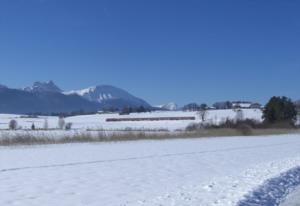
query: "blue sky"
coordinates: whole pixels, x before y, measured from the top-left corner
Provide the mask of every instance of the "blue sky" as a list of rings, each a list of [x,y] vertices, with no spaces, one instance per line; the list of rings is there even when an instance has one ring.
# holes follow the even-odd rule
[[[17,88],[28,85],[37,80],[54,80],[63,90],[78,89],[99,84],[109,84],[123,88],[153,104],[158,104],[174,101],[181,104],[192,102],[204,102],[211,103],[221,100],[250,100],[264,102],[272,95],[286,95],[300,100],[300,1],[296,1],[223,0],[107,0],[0,0],[0,83]]]

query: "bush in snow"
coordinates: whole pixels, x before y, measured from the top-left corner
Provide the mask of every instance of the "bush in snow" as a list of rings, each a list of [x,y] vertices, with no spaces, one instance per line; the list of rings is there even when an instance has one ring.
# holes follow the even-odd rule
[[[9,123],[9,129],[12,130],[16,130],[18,125],[17,121],[15,120],[11,120]]]
[[[245,123],[241,123],[237,125],[237,130],[243,135],[247,135],[245,136],[252,135],[252,128],[250,124]]]
[[[192,123],[188,125],[185,130],[189,132],[195,131],[199,130],[203,128],[203,125],[202,124]]]
[[[246,125],[247,125],[251,128],[264,128],[264,125],[257,121],[251,119],[237,120],[226,119],[226,120],[227,121],[223,122],[217,126],[213,126],[219,128],[230,128],[237,129],[242,128]]]
[[[65,126],[65,130],[71,130],[72,128],[72,123],[67,123]]]

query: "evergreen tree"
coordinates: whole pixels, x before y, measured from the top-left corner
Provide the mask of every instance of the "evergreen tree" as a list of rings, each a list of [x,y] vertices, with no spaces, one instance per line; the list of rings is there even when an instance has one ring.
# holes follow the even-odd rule
[[[139,106],[141,107],[137,108],[137,112],[140,113],[142,113],[147,112],[147,111],[144,106]]]
[[[35,124],[33,123],[31,127],[31,130],[35,130]]]
[[[208,108],[207,104],[204,103],[200,105],[200,110],[206,110]]]
[[[296,108],[293,102],[289,98],[285,97],[272,97],[267,104],[263,113],[263,117],[265,122],[269,123],[284,122],[292,123],[296,120],[297,114]]]

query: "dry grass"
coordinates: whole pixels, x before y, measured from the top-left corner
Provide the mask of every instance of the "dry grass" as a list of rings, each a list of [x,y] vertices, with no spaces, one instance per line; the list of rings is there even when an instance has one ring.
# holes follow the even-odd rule
[[[9,137],[0,137],[0,146],[23,145],[50,144],[58,144],[87,142],[101,142],[124,141],[147,140],[161,140],[168,139],[191,138],[218,137],[243,136],[275,135],[284,134],[300,134],[300,129],[255,129],[247,130],[246,132],[242,129],[220,128],[212,128],[210,129],[202,129],[195,131],[187,132],[189,131],[165,132],[151,132],[135,131],[117,132],[107,133],[103,131],[100,131],[95,134],[87,131],[75,133],[71,135],[66,135],[61,138],[57,138],[47,137],[46,135],[36,136],[29,132],[24,132],[24,134],[20,134]]]
[[[217,137],[236,136],[259,136],[272,135],[291,134],[300,134],[300,130],[298,129],[276,129],[272,128],[268,129],[251,129],[245,128],[247,129],[240,129],[224,128],[220,128],[218,129],[208,129],[198,130],[194,132],[189,133],[189,136],[200,137]]]

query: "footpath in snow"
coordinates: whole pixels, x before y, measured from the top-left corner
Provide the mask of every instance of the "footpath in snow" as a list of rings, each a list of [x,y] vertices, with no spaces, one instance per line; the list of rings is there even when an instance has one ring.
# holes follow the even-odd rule
[[[273,178],[300,165],[300,135],[283,135],[281,136],[257,137],[240,137],[147,141],[112,143],[74,144],[24,147],[0,147],[0,205],[45,206],[59,205],[70,206],[96,206],[100,205],[111,206],[210,206],[217,205],[221,206],[236,205],[242,200],[250,196],[250,192],[257,189],[268,180]]]

